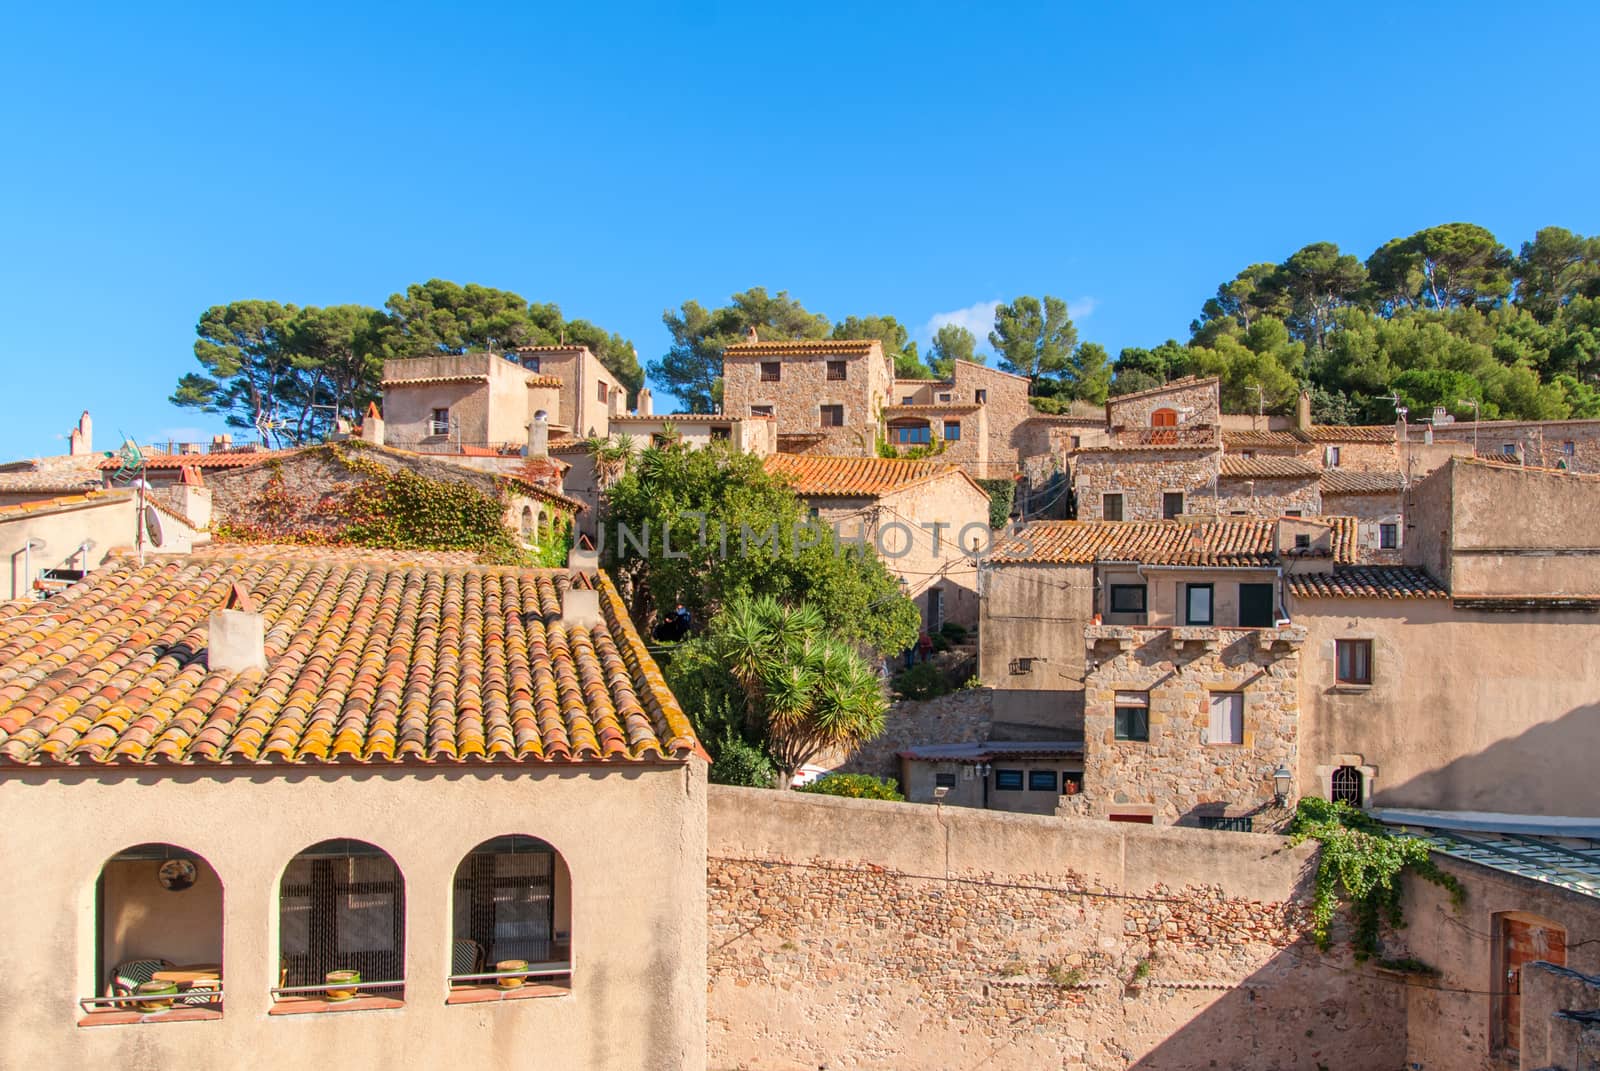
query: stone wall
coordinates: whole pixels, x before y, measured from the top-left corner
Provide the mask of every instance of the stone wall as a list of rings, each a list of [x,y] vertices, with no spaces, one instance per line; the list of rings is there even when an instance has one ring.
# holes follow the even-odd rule
[[[1573,472],[1600,473],[1600,420],[1571,420],[1566,421],[1516,422],[1485,422],[1477,425],[1467,422],[1435,426],[1433,433],[1436,442],[1452,442],[1473,445],[1479,456],[1503,456],[1506,445],[1512,445],[1525,464],[1553,468],[1563,463]]]
[[[1196,824],[1201,817],[1257,815],[1257,824],[1281,822],[1287,815],[1273,804],[1273,772],[1281,766],[1296,770],[1299,729],[1299,648],[1305,638],[1304,629],[1140,628],[1125,626],[1092,626],[1086,630],[1090,665],[1084,693],[1084,792],[1072,801],[1076,812],[1102,817],[1115,814],[1149,816],[1157,824]],[[1243,694],[1243,743],[1216,743],[1209,734],[1213,693]],[[1142,693],[1148,701],[1148,741],[1115,739],[1114,714],[1119,692]]]
[[[1218,481],[1216,499],[1196,497],[1194,512],[1200,512],[1202,507],[1214,506],[1214,512],[1223,515],[1241,514],[1258,517],[1280,517],[1295,509],[1308,517],[1324,513],[1318,475],[1289,478],[1225,478]]]
[[[993,691],[987,687],[963,690],[928,701],[900,701],[891,706],[886,716],[884,732],[840,761],[836,768],[842,772],[860,773],[895,779],[900,777],[899,751],[916,745],[982,742],[989,738],[993,707]]]
[[[967,1067],[1110,1069],[1313,1068],[1399,1068],[1404,1046],[1403,1009],[1386,980],[1353,968],[1344,953],[1318,954],[1305,936],[1313,849],[1270,837],[1194,830],[1175,831],[950,808],[711,787],[708,804],[708,1067],[752,1071]]]
[[[1403,558],[1400,548],[1385,550],[1381,548],[1380,524],[1395,523],[1397,540],[1404,542],[1407,533],[1401,511],[1401,496],[1399,490],[1375,494],[1330,494],[1324,491],[1322,495],[1322,512],[1328,516],[1354,516],[1357,520],[1357,542],[1361,562],[1380,564],[1399,564]]]
[[[1326,468],[1335,467],[1360,472],[1392,472],[1400,469],[1398,447],[1394,441],[1382,442],[1334,442],[1322,441],[1315,447],[1312,460]],[[1329,464],[1328,447],[1336,447],[1340,453],[1337,466]]]
[[[865,353],[831,352],[754,352],[724,356],[724,410],[729,416],[750,417],[756,407],[771,406],[778,436],[821,436],[823,441],[806,452],[853,456],[872,456],[880,414],[892,385],[888,361],[878,344]],[[824,428],[821,424],[821,406],[838,405],[843,407],[843,426]],[[779,381],[762,381],[762,364],[779,364]],[[837,362],[845,364],[844,380],[828,379],[828,365]]]
[[[1221,448],[1196,446],[1192,448],[1134,448],[1082,451],[1073,457],[1078,520],[1104,520],[1102,495],[1113,492],[1123,495],[1123,520],[1158,520],[1163,518],[1163,493],[1179,490],[1199,503],[1209,504],[1213,485],[1220,472]]]
[[[1034,412],[1029,402],[1029,382],[1024,378],[970,362],[957,361],[953,370],[953,400],[959,402],[976,401],[979,390],[984,396],[986,432],[988,442],[986,471],[974,475],[1001,477],[1015,472],[1027,437],[1021,430]]]
[[[1201,425],[1219,426],[1220,419],[1220,397],[1218,380],[1208,379],[1196,382],[1181,383],[1113,398],[1108,401],[1108,422],[1114,428],[1139,429],[1150,427],[1150,415],[1159,408],[1176,410],[1179,428]]]

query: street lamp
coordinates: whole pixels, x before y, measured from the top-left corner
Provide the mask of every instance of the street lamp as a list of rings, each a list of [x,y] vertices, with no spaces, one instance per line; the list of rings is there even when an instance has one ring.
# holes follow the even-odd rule
[[[1294,774],[1285,766],[1281,765],[1273,772],[1274,792],[1275,802],[1280,806],[1285,803],[1291,790]]]

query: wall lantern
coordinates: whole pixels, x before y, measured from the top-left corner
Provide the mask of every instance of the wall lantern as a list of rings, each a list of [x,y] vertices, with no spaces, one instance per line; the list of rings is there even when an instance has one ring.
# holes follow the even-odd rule
[[[1288,797],[1291,790],[1294,774],[1285,766],[1281,765],[1273,772],[1274,794],[1276,803],[1280,805],[1284,804]]]

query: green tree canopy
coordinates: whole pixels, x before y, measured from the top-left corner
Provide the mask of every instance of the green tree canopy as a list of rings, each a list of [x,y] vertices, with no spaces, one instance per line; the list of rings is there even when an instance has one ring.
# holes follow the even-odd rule
[[[926,378],[929,371],[919,357],[917,344],[911,340],[907,329],[892,316],[878,316],[860,317],[850,316],[833,327],[831,337],[835,339],[877,339],[882,342],[885,352],[893,359],[896,377],[909,379]]]
[[[826,317],[808,311],[784,291],[772,296],[762,286],[733,294],[728,305],[708,310],[695,301],[686,301],[676,310],[664,310],[662,318],[673,340],[667,354],[650,365],[650,376],[659,384],[678,396],[691,413],[711,412],[720,399],[723,349],[727,346],[744,339],[753,326],[763,340],[821,339],[827,337],[830,325]]]
[[[990,344],[1000,356],[1000,366],[1003,370],[1030,378],[1034,392],[1050,395],[1061,394],[1076,398],[1077,383],[1072,377],[1071,356],[1077,341],[1077,331],[1070,317],[1067,301],[1048,295],[1041,299],[1023,295],[1010,303],[996,306],[995,325],[989,336]]]
[[[977,339],[972,332],[960,324],[946,322],[936,330],[931,343],[928,364],[939,378],[950,378],[953,374],[955,362],[959,360],[982,364],[986,362],[986,355],[976,352]]]

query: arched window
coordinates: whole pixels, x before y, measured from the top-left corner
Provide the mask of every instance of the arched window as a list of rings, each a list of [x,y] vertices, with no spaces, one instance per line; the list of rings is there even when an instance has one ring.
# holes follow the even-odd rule
[[[533,535],[535,522],[532,508],[524,505],[521,512],[520,523],[520,532],[524,541],[529,541]]]
[[[548,542],[551,532],[549,514],[542,508],[538,511],[537,518],[536,529],[538,541],[541,545]]]
[[[526,835],[510,835],[483,842],[466,855],[457,868],[453,884],[453,935],[450,983],[455,994],[487,987],[522,996],[553,995],[571,991],[570,878],[562,857],[547,842]]]
[[[298,853],[286,868],[280,884],[279,909],[280,992],[274,994],[282,1001],[345,1001],[355,997],[397,1000],[403,997],[404,965],[404,879],[390,855],[363,841],[339,839],[320,842]]]
[[[1363,806],[1363,777],[1359,770],[1351,766],[1341,766],[1334,770],[1331,779],[1331,799],[1335,802],[1344,802],[1356,807]]]
[[[132,1011],[154,1019],[180,1007],[190,1019],[198,1012],[222,1012],[223,886],[215,870],[200,855],[171,844],[148,842],[117,853],[104,863],[97,882],[96,972],[97,992],[79,1003],[90,1016],[125,1016]]]

